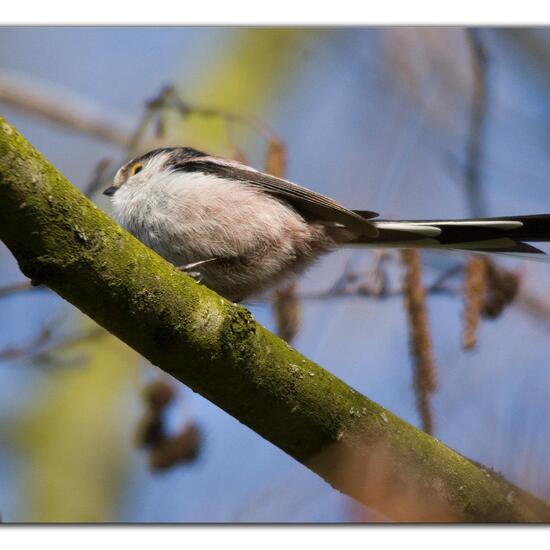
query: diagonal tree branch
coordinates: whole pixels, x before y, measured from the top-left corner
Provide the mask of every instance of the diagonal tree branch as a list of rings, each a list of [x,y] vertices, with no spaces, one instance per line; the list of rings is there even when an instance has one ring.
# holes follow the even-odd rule
[[[65,179],[10,125],[0,118],[0,237],[15,256],[24,275],[48,286],[151,361],[193,389],[324,478],[335,487],[396,520],[489,521],[495,522],[550,521],[550,510],[546,504],[458,454],[390,413],[288,346],[255,322],[246,309],[228,302],[180,272],[120,228]]]

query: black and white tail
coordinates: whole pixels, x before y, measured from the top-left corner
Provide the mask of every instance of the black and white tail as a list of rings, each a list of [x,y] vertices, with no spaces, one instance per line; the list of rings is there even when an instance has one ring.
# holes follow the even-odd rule
[[[368,244],[372,246],[408,248],[417,247],[460,250],[476,252],[505,254],[540,260],[550,261],[550,256],[527,242],[550,242],[550,214],[533,215],[491,218],[446,220],[417,220],[411,221],[369,220],[378,230],[378,236],[374,238],[361,238],[354,242],[358,244]]]

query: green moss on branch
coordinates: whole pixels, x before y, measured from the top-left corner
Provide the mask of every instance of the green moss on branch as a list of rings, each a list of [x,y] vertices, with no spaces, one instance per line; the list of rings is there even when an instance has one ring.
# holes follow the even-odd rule
[[[550,521],[550,511],[544,503],[484,470],[361,395],[257,324],[246,309],[228,302],[181,273],[124,231],[87,199],[33,148],[13,127],[0,118],[0,237],[13,253],[26,276],[49,287],[151,361],[217,405],[348,494],[394,518],[404,520],[515,521]]]

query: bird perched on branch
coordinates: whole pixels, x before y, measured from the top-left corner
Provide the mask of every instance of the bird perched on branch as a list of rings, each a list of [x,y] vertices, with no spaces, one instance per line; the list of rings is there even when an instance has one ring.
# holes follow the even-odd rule
[[[550,214],[476,219],[446,220],[394,221],[378,219],[375,212],[349,209],[329,198],[283,179],[271,176],[240,163],[209,155],[188,147],[156,149],[130,161],[118,170],[112,185],[103,193],[112,197],[115,217],[123,227],[167,260],[228,299],[236,301],[255,296],[300,273],[322,255],[338,247],[347,246],[454,249],[490,253],[512,254],[524,257],[550,258],[542,251],[524,241],[550,241]]]

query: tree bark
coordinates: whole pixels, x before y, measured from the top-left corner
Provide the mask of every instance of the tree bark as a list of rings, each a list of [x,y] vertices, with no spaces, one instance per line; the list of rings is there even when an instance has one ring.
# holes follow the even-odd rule
[[[550,508],[543,502],[507,482],[502,477],[470,461],[389,412],[309,360],[255,322],[247,309],[229,302],[182,273],[132,237],[80,193],[9,124],[0,118],[0,237],[18,260],[21,271],[35,282],[46,285],[156,365],[220,407],[328,481],[334,487],[397,521],[452,521],[505,522],[550,521]]]

